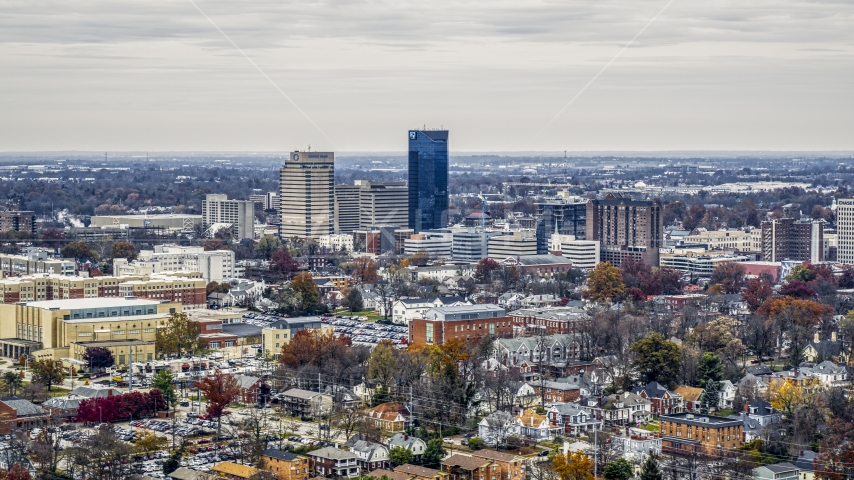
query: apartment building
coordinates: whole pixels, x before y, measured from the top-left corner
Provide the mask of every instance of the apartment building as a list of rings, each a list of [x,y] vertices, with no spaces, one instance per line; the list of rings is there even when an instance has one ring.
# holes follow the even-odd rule
[[[317,244],[320,248],[323,248],[332,251],[341,251],[354,252],[354,238],[353,234],[333,234],[331,235],[323,235],[316,238]]]
[[[226,194],[207,194],[202,203],[202,217],[204,228],[209,230],[219,224],[229,228],[236,239],[254,239],[254,220],[255,204],[250,200],[229,200]],[[210,237],[216,232],[211,231]]]
[[[20,277],[11,277],[0,279],[0,303],[13,304],[18,302],[111,297],[132,297],[144,299],[152,299],[180,303],[187,309],[204,308],[206,300],[206,283],[199,273],[194,272],[181,275],[164,275],[158,274],[133,277],[118,277],[108,276],[92,277],[66,276],[54,274],[31,275]]]
[[[683,240],[685,244],[706,244],[710,250],[727,250],[750,251],[759,251],[754,249],[753,235],[750,231],[738,230],[722,230],[712,231],[701,229],[695,234],[685,236]]]
[[[17,276],[40,274],[49,274],[72,275],[76,274],[76,262],[72,259],[65,259],[55,258],[50,255],[48,251],[40,248],[30,248],[24,250],[23,255],[5,254],[0,254],[0,276],[4,277]]]
[[[125,276],[144,275],[167,272],[200,272],[206,282],[216,281],[221,282],[226,279],[237,278],[241,276],[236,265],[234,252],[230,250],[217,250],[205,251],[203,247],[170,245],[156,245],[153,250],[144,250],[140,251],[137,259],[130,263],[123,259],[115,259],[113,264],[114,274],[121,277]]]
[[[279,480],[308,480],[311,475],[310,471],[309,458],[305,456],[286,451],[271,449],[266,449],[261,452],[261,459],[264,469],[272,472],[276,474]]]
[[[663,414],[659,418],[663,452],[678,454],[698,454],[713,457],[722,456],[731,450],[738,448],[743,442],[743,434],[744,422],[739,418],[722,417],[693,413]]]
[[[818,263],[824,261],[823,228],[823,222],[817,221],[806,221],[784,218],[761,222],[762,238],[762,253],[764,261],[777,262],[785,260]]]
[[[32,234],[36,234],[36,228],[35,213],[32,211],[20,211],[16,209],[5,211],[0,211],[0,231],[10,231],[27,232]]]
[[[659,266],[659,248],[664,245],[662,219],[662,207],[660,201],[642,200],[635,200],[611,192],[603,199],[591,200],[587,201],[586,224],[586,240],[600,241],[600,260],[620,267],[623,257],[632,256],[642,260],[648,265],[655,267]]]
[[[837,218],[837,262],[844,264],[854,264],[854,199],[836,199],[837,207],[836,212]]]
[[[409,344],[442,345],[453,339],[474,340],[487,336],[495,338],[502,337],[506,338],[512,336],[513,330],[512,322],[503,308],[493,305],[485,304],[481,305],[465,305],[449,307],[439,307],[430,309],[420,318],[413,318],[409,324]]]

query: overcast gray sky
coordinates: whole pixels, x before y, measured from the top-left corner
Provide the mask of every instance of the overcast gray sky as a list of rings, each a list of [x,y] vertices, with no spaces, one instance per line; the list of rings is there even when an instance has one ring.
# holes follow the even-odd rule
[[[853,1],[793,0],[677,0],[538,138],[537,133],[666,4],[668,0],[354,0],[291,1],[287,0],[194,0],[316,124],[331,141],[294,108],[187,0],[110,1],[106,0],[0,0],[0,151],[44,150],[233,150],[284,151],[307,148],[346,151],[405,151],[408,128],[424,125],[449,128],[452,151],[741,149],[812,150],[854,149],[854,5]]]

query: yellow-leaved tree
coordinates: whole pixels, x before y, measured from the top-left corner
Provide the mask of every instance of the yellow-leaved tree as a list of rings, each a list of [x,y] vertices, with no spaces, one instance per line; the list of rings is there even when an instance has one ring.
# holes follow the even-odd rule
[[[613,301],[617,297],[624,295],[626,290],[620,269],[614,266],[609,262],[600,262],[594,269],[590,271],[587,283],[587,289],[584,293],[584,298],[594,302],[601,303]]]
[[[565,455],[561,454],[556,455],[553,461],[553,468],[555,472],[561,480],[594,480],[593,473],[594,463],[588,456],[581,452],[570,452]]]
[[[822,390],[822,386],[819,380],[814,377],[810,377],[797,382],[792,379],[776,379],[771,381],[768,388],[768,396],[771,406],[781,411],[788,418],[792,418],[793,413],[798,407],[806,405],[814,405],[818,399]]]

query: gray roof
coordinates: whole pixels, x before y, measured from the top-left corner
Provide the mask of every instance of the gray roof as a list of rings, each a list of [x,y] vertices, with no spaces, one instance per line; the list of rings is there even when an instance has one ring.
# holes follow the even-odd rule
[[[206,475],[202,472],[194,470],[185,467],[181,467],[168,475],[169,478],[177,480],[197,480],[201,478],[206,478]]]
[[[69,394],[86,398],[103,398],[111,395],[112,394],[117,395],[122,393],[112,388],[101,388],[89,386],[80,386],[71,391]]]
[[[800,456],[796,459],[795,464],[799,469],[807,471],[814,471],[814,460],[817,455],[815,451],[809,450],[802,451]]]
[[[341,460],[358,459],[357,455],[351,452],[343,450],[333,447],[325,447],[308,453],[309,456],[318,457],[328,459]]]
[[[718,428],[736,425],[742,421],[730,418],[707,415],[695,413],[679,413],[677,414],[660,415],[659,419],[700,426],[706,426],[712,428]]]
[[[310,399],[322,394],[317,392],[309,391],[296,388],[293,388],[286,391],[282,394],[283,396],[290,397],[306,399]]]
[[[78,408],[82,398],[59,397],[55,397],[48,400],[41,405],[48,407],[63,410],[72,410]]]
[[[424,441],[417,437],[403,433],[398,433],[391,437],[388,442],[389,447],[394,447],[399,446],[411,450],[413,445],[418,442],[424,443]]]
[[[235,323],[231,324],[222,324],[222,333],[235,335],[241,338],[262,334],[262,327],[259,326],[241,323]]]
[[[572,262],[568,259],[562,256],[546,254],[542,254],[538,255],[526,255],[518,256],[519,264],[523,266],[530,265],[544,265],[571,264]]]
[[[285,461],[291,461],[299,457],[299,455],[291,452],[274,449],[266,449],[261,452],[261,455],[264,456],[274,458]]]
[[[763,466],[774,473],[783,473],[800,470],[796,466],[788,462],[785,462],[776,464],[768,465]]]
[[[235,375],[234,377],[237,381],[241,389],[248,389],[260,381],[261,378],[247,375]]]
[[[0,401],[16,411],[17,417],[24,417],[48,415],[49,411],[26,400],[13,396],[7,397],[0,398]]]

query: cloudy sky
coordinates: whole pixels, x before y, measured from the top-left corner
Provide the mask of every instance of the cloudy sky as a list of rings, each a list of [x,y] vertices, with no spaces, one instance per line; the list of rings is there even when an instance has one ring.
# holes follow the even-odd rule
[[[207,150],[284,151],[307,148],[342,151],[401,151],[406,149],[407,129],[423,125],[448,128],[453,151],[612,150],[854,150],[854,0],[675,0],[552,124],[548,123],[670,0],[122,0],[0,0],[0,151],[92,150]],[[194,6],[193,1],[282,91],[277,90]],[[303,114],[281,92],[290,97]]]

